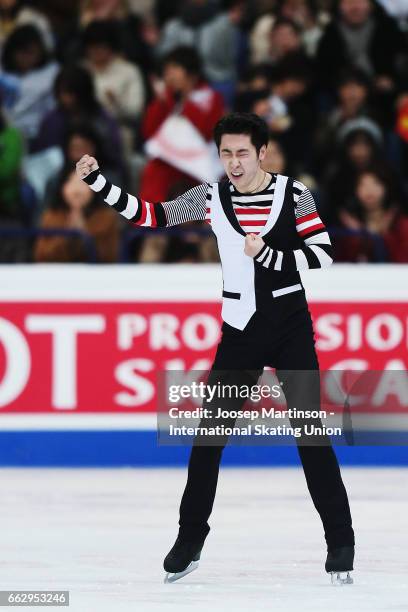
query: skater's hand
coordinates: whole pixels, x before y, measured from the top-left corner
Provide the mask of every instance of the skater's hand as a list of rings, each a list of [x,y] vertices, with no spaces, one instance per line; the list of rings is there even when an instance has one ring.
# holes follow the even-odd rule
[[[250,233],[245,238],[245,244],[244,253],[251,257],[255,257],[261,250],[265,244],[263,240],[260,236]]]
[[[76,171],[79,178],[83,179],[94,170],[98,169],[98,163],[96,159],[86,154],[77,162],[76,167]]]

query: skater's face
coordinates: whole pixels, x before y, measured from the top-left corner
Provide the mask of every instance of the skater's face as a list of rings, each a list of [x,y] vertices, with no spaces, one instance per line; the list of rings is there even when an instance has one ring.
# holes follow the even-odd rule
[[[264,144],[258,153],[254,145],[252,144],[250,136],[246,134],[223,134],[221,140],[219,150],[220,158],[226,174],[233,185],[240,191],[245,191],[248,186],[252,184],[266,153],[266,147]]]

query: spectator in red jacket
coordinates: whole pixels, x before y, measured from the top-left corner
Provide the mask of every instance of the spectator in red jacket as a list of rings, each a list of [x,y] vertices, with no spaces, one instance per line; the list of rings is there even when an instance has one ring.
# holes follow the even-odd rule
[[[207,142],[211,140],[213,127],[223,114],[224,110],[222,96],[212,89],[202,77],[201,62],[199,55],[193,48],[181,46],[172,51],[163,59],[162,68],[162,80],[157,80],[152,84],[157,95],[147,107],[142,127],[142,133],[145,140],[154,136],[167,118],[174,113],[185,116],[200,133]],[[150,201],[158,201],[166,199],[169,189],[179,182],[189,183],[193,186],[199,183],[192,177],[187,175],[163,160],[155,158],[149,161],[144,169],[141,181],[141,197]]]

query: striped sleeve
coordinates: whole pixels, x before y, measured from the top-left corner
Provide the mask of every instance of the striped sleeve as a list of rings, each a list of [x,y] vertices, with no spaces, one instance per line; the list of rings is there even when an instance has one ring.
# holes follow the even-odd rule
[[[314,199],[309,190],[301,183],[294,181],[294,192],[296,229],[304,244],[301,248],[294,250],[277,250],[265,244],[254,258],[257,265],[277,271],[299,271],[309,269],[325,268],[331,265],[333,261],[333,251],[329,235],[317,211]]]
[[[96,169],[83,179],[93,191],[99,194],[105,202],[133,224],[146,227],[168,227],[181,224],[190,221],[208,220],[211,196],[211,185],[205,183],[193,188],[171,201],[153,203],[127,193],[119,187],[114,185]]]
[[[171,226],[190,221],[206,220],[210,221],[210,208],[212,187],[209,183],[205,183],[192,188],[172,201],[163,202],[162,204],[166,217],[168,226]]]

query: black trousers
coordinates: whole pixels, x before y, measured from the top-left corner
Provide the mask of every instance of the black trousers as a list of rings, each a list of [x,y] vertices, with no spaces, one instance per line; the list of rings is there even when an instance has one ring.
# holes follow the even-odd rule
[[[245,382],[255,384],[264,367],[269,366],[276,368],[278,380],[283,383],[282,387],[288,407],[292,406],[301,407],[303,391],[297,377],[293,380],[296,371],[314,371],[315,377],[306,381],[310,391],[310,380],[314,386],[311,396],[320,404],[319,366],[314,344],[314,331],[303,292],[280,297],[266,315],[257,311],[242,332],[224,323],[222,327],[222,335],[208,381],[213,384],[222,377],[222,383],[236,382],[238,371],[241,384]],[[317,444],[298,443],[297,448],[303,468],[309,492],[322,521],[328,549],[354,544],[354,534],[347,495],[341,476],[337,459],[329,439]],[[188,539],[205,539],[210,529],[208,522],[213,506],[217,485],[220,461],[225,444],[217,445],[204,444],[198,437],[194,440],[189,461],[187,482],[180,506],[179,535]],[[237,399],[229,406],[239,410],[246,400]]]

